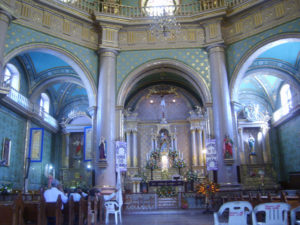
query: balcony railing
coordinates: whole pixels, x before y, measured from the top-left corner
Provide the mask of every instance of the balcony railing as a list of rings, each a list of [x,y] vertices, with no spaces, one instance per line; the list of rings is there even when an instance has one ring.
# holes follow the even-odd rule
[[[30,113],[34,114],[33,115],[33,117],[38,118],[49,124],[52,127],[56,129],[60,128],[59,127],[58,123],[55,118],[54,118],[48,113],[44,111],[42,107],[29,101],[29,99],[24,96],[17,91],[11,88],[9,93],[7,96],[9,99],[16,103]]]
[[[154,16],[161,12],[162,8],[169,13],[169,11],[174,12],[174,16],[192,16],[207,11],[225,7],[229,5],[231,6],[245,2],[250,0],[234,0],[230,1],[222,0],[208,0],[198,1],[194,3],[188,4],[183,4],[174,6],[152,7],[135,7],[106,2],[93,2],[86,0],[76,0],[72,1],[56,0],[49,0],[52,1],[59,2],[67,5],[74,8],[91,13],[93,12],[106,14],[123,17],[134,18],[141,18],[150,16]]]

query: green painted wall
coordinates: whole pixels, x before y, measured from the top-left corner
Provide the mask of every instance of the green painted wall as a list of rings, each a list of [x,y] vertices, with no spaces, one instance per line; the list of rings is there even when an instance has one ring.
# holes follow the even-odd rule
[[[185,64],[195,71],[201,78],[202,76],[208,87],[210,87],[210,74],[208,58],[206,51],[200,48],[195,48],[193,49],[180,49],[158,50],[131,51],[124,51],[119,54],[117,58],[117,89],[119,89],[121,85],[124,80],[132,71],[145,64],[154,60],[164,59],[168,59],[181,62]]]
[[[286,23],[269,30],[260,33],[232,44],[228,46],[226,51],[227,57],[227,64],[228,74],[231,79],[231,77],[237,65],[245,54],[251,49],[257,45],[261,42],[267,39],[275,36],[279,34],[288,33],[296,33],[300,32],[300,19],[296,19],[296,20]]]
[[[25,147],[26,125],[26,120],[17,114],[0,104],[0,119],[1,123],[0,130],[1,154],[2,157],[2,150],[3,142],[4,138],[9,138],[11,141],[10,165],[7,167],[0,166],[0,183],[12,183],[14,189],[22,189],[23,185],[23,176],[24,154]]]
[[[300,170],[300,118],[300,114],[292,119],[278,127],[277,130],[277,135],[279,143],[279,154],[280,163],[279,168],[281,171],[281,175],[280,179],[284,181],[288,181],[288,173],[291,172],[299,172]]]
[[[5,46],[5,55],[6,55],[15,49],[28,44],[32,44],[36,43],[41,44],[41,43],[48,44],[58,47],[70,53],[80,61],[84,64],[91,74],[93,78],[95,83],[97,83],[98,60],[98,56],[96,51],[75,44],[49,35],[44,33],[33,30],[17,24],[12,23],[9,27],[7,32]]]

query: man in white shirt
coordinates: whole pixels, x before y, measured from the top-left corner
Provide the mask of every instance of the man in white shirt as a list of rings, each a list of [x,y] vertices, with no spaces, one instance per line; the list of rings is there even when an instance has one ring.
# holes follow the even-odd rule
[[[79,192],[77,188],[73,193],[70,194],[69,199],[72,195],[73,199],[74,202],[79,202],[81,198],[81,194],[80,196]]]
[[[62,201],[65,205],[66,202],[67,204],[68,198],[64,193],[62,189],[63,188],[59,188],[60,185],[58,180],[54,179],[53,179],[51,183],[51,188],[45,191],[44,193],[44,197],[46,202],[56,202],[58,198],[59,194],[61,197]]]
[[[60,185],[58,180],[54,179],[53,179],[51,183],[51,188],[45,191],[44,194],[45,202],[52,203],[57,201],[59,194],[61,197],[61,199],[64,204],[67,203],[68,199],[68,198],[64,193],[61,185]],[[55,225],[55,217],[47,217],[47,224],[50,225]],[[63,203],[61,208],[62,210],[63,208]]]

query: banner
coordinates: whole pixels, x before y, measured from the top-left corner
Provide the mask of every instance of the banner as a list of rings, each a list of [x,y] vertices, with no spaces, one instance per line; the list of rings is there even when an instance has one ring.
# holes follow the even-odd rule
[[[121,172],[123,171],[127,171],[127,144],[126,142],[116,141],[116,170],[117,172],[119,168]]]
[[[216,143],[216,140],[214,139],[208,139],[206,145],[206,159],[207,171],[216,170],[218,170],[217,161]]]

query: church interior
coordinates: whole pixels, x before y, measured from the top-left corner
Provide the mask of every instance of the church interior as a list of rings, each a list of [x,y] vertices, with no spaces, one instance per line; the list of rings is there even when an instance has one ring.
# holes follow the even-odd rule
[[[0,0],[0,11],[0,210],[7,213],[7,223],[0,217],[0,224],[42,224],[47,210],[34,210],[47,208],[43,198],[43,192],[51,187],[52,180],[58,180],[66,193],[79,188],[85,192],[96,191],[100,197],[90,196],[86,198],[85,218],[78,220],[80,224],[101,224],[107,219],[109,210],[105,197],[114,192],[126,225],[126,215],[137,213],[162,212],[166,210],[193,210],[201,215],[203,211],[216,213],[226,203],[241,201],[250,202],[253,209],[261,204],[284,202],[291,209],[290,224],[300,224],[300,217],[292,218],[300,209],[300,0],[16,0]],[[61,206],[55,206],[60,218],[56,217],[56,224],[72,224],[71,219],[77,209],[70,202],[68,217]]]

